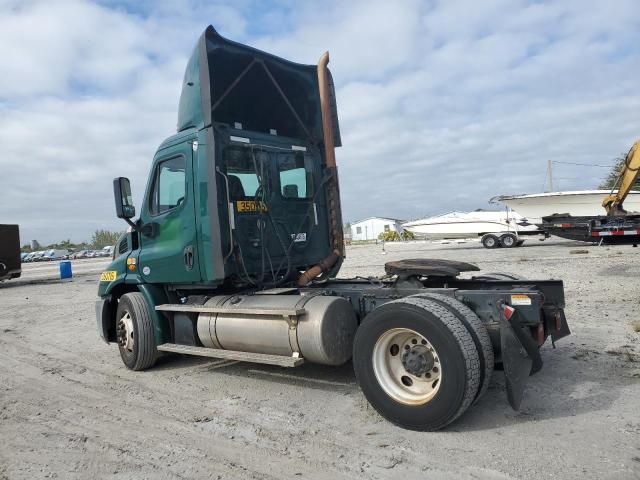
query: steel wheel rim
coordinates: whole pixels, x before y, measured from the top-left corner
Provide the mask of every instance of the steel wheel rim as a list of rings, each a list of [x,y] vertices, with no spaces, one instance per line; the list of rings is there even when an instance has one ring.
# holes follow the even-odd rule
[[[432,400],[439,390],[442,379],[442,370],[439,356],[431,343],[422,335],[410,329],[402,328],[397,328],[386,331],[380,336],[373,349],[372,358],[374,373],[379,384],[386,394],[395,401],[407,405],[422,405]],[[406,358],[414,352],[418,351],[418,358],[425,350],[429,353],[425,357],[431,356],[432,365],[429,369],[430,361],[427,361],[426,371],[420,374],[412,373],[407,370]]]
[[[514,238],[510,236],[507,236],[503,238],[502,242],[505,246],[509,247],[513,245],[515,243],[515,239]]]
[[[129,352],[133,352],[135,341],[134,336],[133,321],[130,314],[127,310],[119,320],[117,332],[118,336],[118,343],[121,348]]]
[[[485,244],[490,247],[491,247],[495,246],[496,242],[494,238],[493,237],[489,237],[485,239]]]

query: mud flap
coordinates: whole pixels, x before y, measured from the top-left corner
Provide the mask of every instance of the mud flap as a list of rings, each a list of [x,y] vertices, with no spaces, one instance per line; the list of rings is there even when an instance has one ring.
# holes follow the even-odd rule
[[[514,410],[518,410],[522,400],[528,377],[541,369],[542,365],[542,360],[540,356],[538,346],[527,330],[523,329],[519,321],[517,311],[510,307],[505,307],[505,314],[500,317],[500,334],[501,350],[506,382],[507,397],[510,405]]]
[[[111,299],[111,294],[103,298],[100,299],[95,302],[95,307],[97,326],[99,334],[103,341],[107,343],[114,340],[114,335],[111,335],[110,328],[113,322],[112,316]]]

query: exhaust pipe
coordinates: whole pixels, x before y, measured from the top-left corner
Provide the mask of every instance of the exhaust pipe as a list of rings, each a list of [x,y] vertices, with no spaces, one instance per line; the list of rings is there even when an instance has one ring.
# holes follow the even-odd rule
[[[319,59],[317,68],[320,102],[323,130],[324,150],[326,167],[332,175],[327,183],[329,227],[332,253],[318,264],[304,272],[297,280],[298,286],[305,286],[318,276],[329,271],[335,276],[345,255],[344,242],[341,214],[341,208],[338,177],[335,154],[335,146],[331,107],[329,76],[327,66],[329,62],[329,53],[325,52]],[[337,264],[337,269],[333,267]]]
[[[317,69],[321,110],[325,151],[325,160],[328,168],[336,168],[335,149],[333,134],[333,127],[331,115],[330,96],[330,91],[327,66],[329,62],[329,52],[325,52],[320,58],[318,62]]]

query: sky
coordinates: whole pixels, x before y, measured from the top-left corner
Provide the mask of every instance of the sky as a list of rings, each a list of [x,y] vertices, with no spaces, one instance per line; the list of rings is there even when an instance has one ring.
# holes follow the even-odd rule
[[[343,144],[337,151],[344,221],[354,221],[373,215],[409,219],[451,211],[493,207],[487,201],[498,194],[543,192],[548,160],[553,161],[554,188],[560,190],[595,188],[606,175],[608,168],[578,166],[560,162],[609,165],[640,136],[640,98],[637,75],[640,70],[640,12],[634,0],[576,0],[550,1],[500,0],[296,1],[292,0],[178,1],[0,0],[0,182],[0,223],[19,223],[23,244],[34,238],[42,243],[89,240],[96,229],[124,230],[127,226],[115,216],[111,179],[118,176],[130,177],[138,210],[155,150],[162,140],[175,132],[178,97],[186,61],[204,28],[210,23],[224,36],[300,63],[314,64],[325,49],[330,51]]]

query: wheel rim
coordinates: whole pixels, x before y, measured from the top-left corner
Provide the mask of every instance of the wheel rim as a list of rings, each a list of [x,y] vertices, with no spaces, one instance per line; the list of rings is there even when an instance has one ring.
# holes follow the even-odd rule
[[[135,342],[134,338],[133,321],[131,316],[129,312],[124,312],[118,323],[117,330],[117,337],[119,346],[124,350],[129,352],[133,352]]]
[[[492,237],[487,237],[485,240],[485,245],[489,247],[491,247],[495,246],[495,239]]]
[[[505,246],[510,247],[515,243],[515,242],[514,238],[510,236],[507,236],[502,239],[502,242]]]
[[[374,373],[379,384],[388,396],[397,402],[409,405],[422,405],[433,399],[440,387],[442,376],[442,371],[439,355],[427,339],[420,334],[410,329],[399,328],[385,331],[374,345],[372,357]]]

